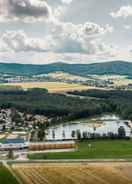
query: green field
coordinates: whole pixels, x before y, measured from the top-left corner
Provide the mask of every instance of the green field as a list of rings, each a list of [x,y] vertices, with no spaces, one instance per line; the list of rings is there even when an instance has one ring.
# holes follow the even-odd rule
[[[95,140],[93,141],[87,141],[78,143],[78,148],[77,150],[72,152],[50,153],[28,154],[30,155],[27,156],[31,159],[112,159],[117,158],[117,159],[121,158],[128,159],[132,159],[132,141],[130,140]],[[88,144],[91,143],[91,148],[88,147]]]
[[[0,184],[18,184],[17,179],[16,181],[15,177],[12,176],[12,175],[4,166],[0,165]]]

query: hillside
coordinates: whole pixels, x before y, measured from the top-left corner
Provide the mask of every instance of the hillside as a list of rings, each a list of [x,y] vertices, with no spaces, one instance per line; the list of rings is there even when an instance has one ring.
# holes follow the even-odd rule
[[[12,74],[17,75],[29,75],[46,74],[60,71],[76,75],[80,75],[85,76],[91,74],[95,74],[99,75],[108,74],[127,75],[131,76],[132,74],[132,63],[128,62],[120,61],[112,61],[110,62],[97,63],[89,64],[69,64],[58,62],[60,63],[47,64],[43,65],[19,64],[9,63],[11,64],[0,63],[0,73]]]

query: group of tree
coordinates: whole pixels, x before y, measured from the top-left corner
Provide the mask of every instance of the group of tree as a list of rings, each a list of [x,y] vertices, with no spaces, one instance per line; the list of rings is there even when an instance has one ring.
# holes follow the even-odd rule
[[[0,91],[0,107],[3,108],[14,108],[22,112],[27,113],[44,115],[52,119],[51,124],[55,123],[59,123],[70,120],[74,120],[104,113],[110,112],[114,113],[118,113],[120,115],[124,118],[132,120],[132,92],[130,91],[126,91],[114,90],[110,91],[100,90],[91,90],[79,92],[73,92],[71,93],[78,96],[75,97],[73,97],[60,94],[55,94],[47,93],[49,92],[45,89],[38,89],[34,89],[25,91],[21,90],[7,91]],[[20,123],[22,120],[19,114],[15,114],[13,118],[16,123]],[[80,98],[79,96],[84,96],[87,98]]]
[[[122,126],[121,125],[118,129],[118,132],[116,133],[111,132],[100,134],[101,133],[92,132],[94,133],[88,132],[87,131],[81,132],[80,130],[74,131],[74,129],[71,133],[71,137],[74,139],[80,140],[93,139],[129,139],[129,138],[126,134],[125,128]]]
[[[132,120],[132,91],[130,90],[98,90],[93,89],[93,90],[78,91],[70,92],[68,93],[70,94],[78,96],[82,96],[87,98],[92,97],[93,100],[98,100],[98,103],[104,102],[105,106],[107,103],[107,108],[108,112],[116,113],[121,116],[121,117],[125,119],[129,119]]]
[[[44,115],[48,117],[52,117],[52,119],[53,123],[58,122],[60,122],[70,120],[74,120],[80,118],[88,117],[93,115],[100,114],[103,112],[108,112],[109,110],[109,104],[105,103],[105,101],[100,101],[88,99],[83,99],[71,97],[65,95],[59,94],[53,94],[49,93],[45,90],[37,89],[32,89],[34,90],[24,91],[21,90],[17,91],[7,91],[5,92],[1,91],[0,94],[0,107],[3,108],[14,108],[22,112],[27,113],[37,114]],[[21,120],[19,114],[15,114],[13,118],[16,122],[20,122]]]

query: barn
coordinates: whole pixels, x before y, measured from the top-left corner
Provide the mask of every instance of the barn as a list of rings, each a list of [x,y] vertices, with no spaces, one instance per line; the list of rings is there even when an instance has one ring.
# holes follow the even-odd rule
[[[74,141],[54,141],[52,142],[42,142],[30,143],[29,146],[29,151],[37,151],[52,150],[56,150],[54,149],[58,150],[61,149],[59,150],[68,149],[72,149],[76,148],[76,145]]]

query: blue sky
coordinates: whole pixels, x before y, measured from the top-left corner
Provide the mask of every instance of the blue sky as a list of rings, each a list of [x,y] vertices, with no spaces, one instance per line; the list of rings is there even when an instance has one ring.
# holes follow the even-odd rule
[[[37,64],[44,64],[54,62],[62,61],[70,63],[83,63],[100,62],[110,60],[115,60],[119,59],[131,61],[132,53],[132,0],[0,0],[0,62],[7,62],[28,63]]]

